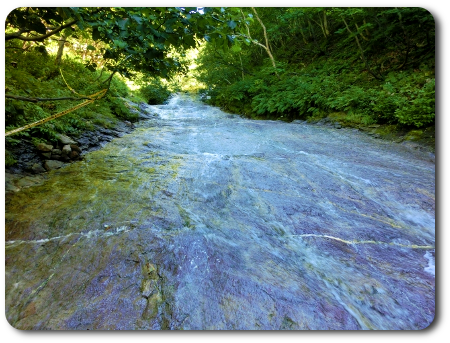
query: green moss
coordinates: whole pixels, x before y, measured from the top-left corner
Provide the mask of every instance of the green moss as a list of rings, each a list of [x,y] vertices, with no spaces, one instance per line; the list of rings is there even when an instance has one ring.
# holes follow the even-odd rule
[[[374,132],[378,134],[381,138],[391,140],[395,140],[399,138],[402,134],[402,132],[398,129],[397,125],[380,125],[379,127],[374,130]]]
[[[423,130],[412,130],[408,132],[404,137],[405,140],[409,140],[414,141],[420,140],[423,136]]]
[[[328,117],[333,120],[338,121],[344,121],[347,117],[346,113],[344,112],[332,112],[328,114]]]
[[[8,167],[12,166],[17,163],[17,162],[12,154],[7,150],[5,150],[5,166]]]
[[[183,221],[183,226],[188,228],[192,228],[194,227],[191,223],[190,217],[186,211],[178,204],[177,203],[177,207],[179,211],[179,213]]]
[[[62,97],[73,97],[74,95],[65,82],[80,95],[92,95],[105,87],[100,80],[104,79],[105,75],[99,78],[99,72],[90,72],[81,61],[69,57],[65,58],[61,66],[65,81],[63,79],[57,66],[55,66],[53,56],[45,56],[33,50],[24,52],[16,49],[7,49],[5,53],[5,62],[6,93],[27,97],[55,98]],[[92,129],[94,124],[107,128],[112,128],[118,119],[133,121],[137,120],[137,114],[129,110],[120,97],[125,97],[130,94],[130,90],[119,75],[115,75],[112,80],[110,90],[103,99],[94,102],[47,123],[14,135],[15,140],[25,137],[51,141],[55,141],[57,133],[76,135],[85,130]],[[14,100],[7,98],[5,105],[5,125],[7,131],[14,129],[72,108],[83,101],[53,101],[33,103]],[[17,62],[14,66],[11,61]]]
[[[11,218],[19,222],[34,222],[43,230],[57,230],[58,236],[72,232],[78,232],[84,229],[103,229],[102,223],[111,223],[111,227],[119,227],[135,220],[138,224],[155,216],[161,216],[153,202],[158,193],[177,177],[178,170],[181,163],[180,159],[168,159],[155,155],[143,160],[136,156],[136,151],[142,151],[142,140],[149,135],[148,131],[139,131],[108,143],[103,149],[92,152],[86,155],[84,160],[69,165],[63,168],[49,172],[48,180],[41,185],[24,189],[20,192],[12,195],[8,210]],[[52,218],[42,215],[45,213],[56,213]],[[39,203],[46,199],[44,204]],[[121,151],[120,156],[116,151]]]

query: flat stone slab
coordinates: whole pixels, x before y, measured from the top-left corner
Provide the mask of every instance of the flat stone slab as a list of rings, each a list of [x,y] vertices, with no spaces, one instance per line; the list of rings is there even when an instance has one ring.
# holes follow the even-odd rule
[[[25,188],[33,186],[41,185],[44,181],[44,177],[43,179],[42,177],[37,175],[38,176],[27,176],[20,179],[16,182],[16,185],[21,188]]]

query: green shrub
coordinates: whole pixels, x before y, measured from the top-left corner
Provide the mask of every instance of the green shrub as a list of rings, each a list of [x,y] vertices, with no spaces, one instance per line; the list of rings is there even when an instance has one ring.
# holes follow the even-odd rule
[[[435,119],[435,79],[434,79],[428,81],[422,88],[409,92],[409,98],[403,102],[405,103],[395,111],[395,115],[399,123],[407,125],[413,125],[417,127],[421,127],[433,123]]]
[[[148,104],[153,105],[162,104],[167,101],[171,93],[166,85],[164,85],[157,77],[149,82],[147,82],[140,87],[138,91],[140,95]]]
[[[12,166],[17,163],[17,162],[12,154],[7,150],[5,150],[5,166],[8,167]]]

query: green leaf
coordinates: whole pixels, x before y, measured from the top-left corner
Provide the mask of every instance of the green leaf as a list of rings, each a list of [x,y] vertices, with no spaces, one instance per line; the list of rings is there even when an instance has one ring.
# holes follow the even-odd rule
[[[123,48],[127,47],[128,44],[125,42],[121,40],[113,40],[114,45],[118,47],[123,49]]]
[[[130,17],[134,20],[139,24],[143,23],[142,22],[142,18],[140,16],[136,15],[131,15]]]
[[[242,50],[242,49],[238,42],[236,41],[231,48],[231,52],[232,51],[236,53]]]
[[[128,18],[124,18],[120,20],[118,20],[118,24],[121,30],[126,30],[126,27],[128,22]]]
[[[228,27],[231,27],[229,28],[234,29],[237,25],[237,23],[235,21],[231,20],[227,22]]]
[[[83,20],[78,20],[78,22],[76,24],[80,30],[83,30],[81,31],[85,30],[85,26]]]
[[[88,50],[92,50],[93,51],[97,49],[93,46],[91,45],[90,45],[88,45],[87,48]]]

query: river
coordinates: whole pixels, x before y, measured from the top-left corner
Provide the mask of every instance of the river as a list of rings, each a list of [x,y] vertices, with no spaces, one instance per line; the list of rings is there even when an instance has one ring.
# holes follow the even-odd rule
[[[167,105],[148,106],[159,117],[140,122],[132,133],[113,140],[102,149],[88,153],[83,160],[51,172],[44,184],[9,195],[6,199],[6,318],[17,329],[52,330],[417,330],[430,326],[435,314],[435,166],[423,153],[395,143],[379,140],[349,129],[337,129],[294,122],[248,120],[207,105],[185,95],[175,95]]]

